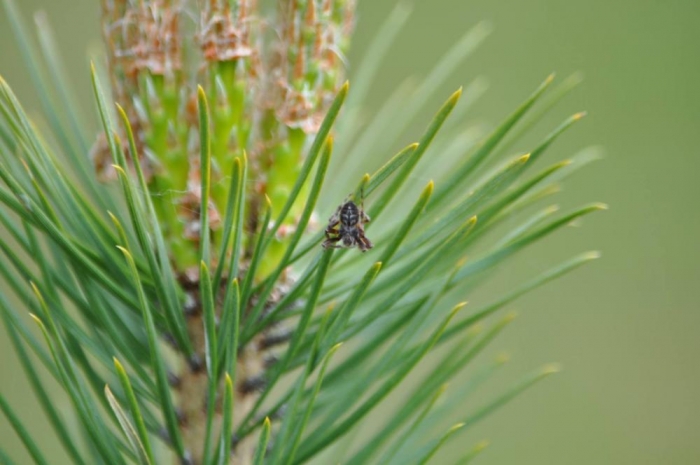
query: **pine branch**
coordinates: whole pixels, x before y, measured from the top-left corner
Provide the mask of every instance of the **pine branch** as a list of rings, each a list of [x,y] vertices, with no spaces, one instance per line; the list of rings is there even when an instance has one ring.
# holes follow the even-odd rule
[[[399,5],[380,29],[350,88],[345,63],[356,16],[354,0],[278,1],[274,13],[265,13],[255,0],[217,0],[196,4],[162,0],[101,2],[106,68],[92,67],[92,85],[101,131],[89,134],[51,36],[48,17],[37,16],[38,45],[11,0],[1,0],[40,99],[46,125],[36,125],[4,80],[0,79],[0,252],[0,316],[34,393],[64,449],[75,463],[293,464],[324,461],[342,447],[349,463],[439,463],[443,446],[556,370],[538,370],[455,425],[448,415],[503,366],[504,358],[483,362],[479,356],[514,318],[496,315],[520,297],[600,256],[595,252],[580,254],[527,278],[484,304],[465,306],[465,298],[515,255],[605,206],[595,202],[561,214],[549,201],[563,181],[597,156],[591,150],[544,167],[540,158],[585,115],[577,112],[546,134],[523,156],[509,151],[581,81],[576,75],[555,86],[552,74],[476,144],[476,130],[465,123],[470,104],[485,91],[482,80],[450,93],[443,83],[489,34],[488,24],[478,24],[439,59],[425,80],[398,88],[372,117],[365,118],[364,100],[393,41],[406,26],[410,11]],[[5,396],[0,395],[0,408],[36,463],[46,463],[41,443]],[[76,423],[72,427],[42,382],[42,372],[54,378],[67,395]],[[379,425],[375,436],[347,439],[367,424]],[[436,91],[447,99],[439,109],[425,107]],[[37,337],[24,322],[30,313],[44,337]],[[419,120],[426,130],[405,137],[406,129]],[[486,445],[480,442],[462,460],[469,463]],[[400,407],[379,415],[389,397]],[[466,372],[468,381],[459,387],[449,383]],[[184,26],[186,18],[196,18],[196,31]],[[416,187],[416,176],[431,182]],[[497,318],[482,335],[480,327]],[[392,155],[391,146],[406,147]]]

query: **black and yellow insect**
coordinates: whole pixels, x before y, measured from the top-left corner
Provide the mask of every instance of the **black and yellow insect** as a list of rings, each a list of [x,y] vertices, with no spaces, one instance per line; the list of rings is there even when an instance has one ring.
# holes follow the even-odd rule
[[[362,204],[359,206],[353,201],[348,199],[343,203],[329,219],[329,223],[325,231],[326,240],[322,244],[324,248],[332,247],[335,248],[351,248],[357,246],[363,253],[373,247],[372,242],[365,236],[364,225],[370,221],[369,217],[364,211]]]

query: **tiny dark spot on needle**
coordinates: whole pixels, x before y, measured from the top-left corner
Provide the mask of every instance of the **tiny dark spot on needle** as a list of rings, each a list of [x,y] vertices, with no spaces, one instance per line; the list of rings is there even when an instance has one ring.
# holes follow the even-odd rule
[[[181,385],[181,379],[179,376],[172,372],[168,372],[167,374],[168,380],[169,385],[174,388],[176,389],[180,387]]]
[[[189,361],[189,365],[190,369],[193,373],[198,373],[202,371],[204,367],[204,364],[202,359],[199,355],[195,354],[190,357]]]
[[[172,334],[166,332],[163,336],[164,341],[170,346],[174,349],[177,350],[179,347],[177,342],[175,338]]]
[[[261,349],[265,349],[273,347],[288,342],[291,338],[293,333],[290,331],[283,331],[283,332],[268,334],[263,337],[259,342],[259,346]]]
[[[246,379],[241,383],[239,385],[239,391],[243,394],[249,394],[258,391],[262,390],[266,385],[266,380],[263,374],[258,376],[253,376]]]

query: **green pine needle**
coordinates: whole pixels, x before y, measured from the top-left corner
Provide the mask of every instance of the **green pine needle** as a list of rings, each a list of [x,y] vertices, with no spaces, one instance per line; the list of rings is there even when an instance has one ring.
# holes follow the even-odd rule
[[[541,163],[586,114],[578,111],[541,134],[537,128],[582,81],[578,73],[555,85],[552,74],[486,135],[468,124],[474,101],[485,93],[484,79],[476,79],[453,93],[437,110],[426,106],[491,31],[486,23],[477,24],[440,57],[426,77],[401,83],[373,115],[367,114],[364,101],[391,46],[410,23],[410,8],[399,4],[380,27],[350,87],[343,69],[354,12],[351,2],[329,2],[329,9],[314,9],[318,2],[295,2],[274,18],[234,0],[225,9],[216,2],[191,9],[201,24],[229,24],[237,31],[235,48],[223,28],[181,29],[171,5],[145,11],[127,2],[118,9],[105,2],[102,19],[107,43],[103,68],[90,70],[100,134],[89,133],[45,15],[36,15],[38,42],[26,27],[13,0],[1,0],[41,105],[42,115],[26,112],[6,82],[0,77],[0,252],[0,317],[37,401],[66,453],[74,463],[149,464],[173,462],[282,464],[321,463],[337,452],[351,464],[439,463],[447,444],[557,370],[550,366],[532,373],[455,424],[447,420],[478,388],[493,384],[507,357],[481,360],[515,316],[506,309],[518,299],[600,257],[598,251],[580,254],[522,277],[520,284],[462,309],[475,290],[518,254],[607,206],[597,202],[560,211],[554,198],[563,182],[600,156],[597,148],[584,149],[566,160]],[[0,394],[0,408],[35,463],[46,463],[32,425],[20,421],[21,411]],[[323,240],[344,236],[359,242],[363,234],[375,246],[370,250],[322,248]],[[55,379],[66,395],[75,420],[70,422],[43,381],[43,372]],[[163,61],[132,44],[169,43],[176,34],[178,46],[163,49]],[[457,463],[469,463],[487,446],[482,441]],[[526,155],[510,149],[531,139]],[[27,312],[38,325],[41,336],[25,323]],[[262,34],[263,22],[283,33]],[[415,122],[424,125],[423,133],[408,134]],[[0,461],[12,463],[9,451],[0,450]],[[372,436],[354,434],[372,424]],[[333,44],[315,40],[318,30]]]

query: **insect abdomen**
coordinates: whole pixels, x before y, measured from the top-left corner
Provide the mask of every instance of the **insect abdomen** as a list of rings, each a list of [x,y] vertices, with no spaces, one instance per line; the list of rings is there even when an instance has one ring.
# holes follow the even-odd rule
[[[357,206],[352,202],[348,202],[343,205],[341,209],[340,216],[341,223],[347,226],[353,226],[359,223],[359,212]]]

